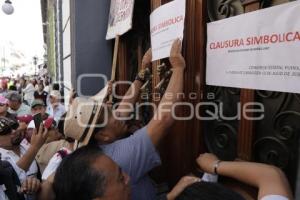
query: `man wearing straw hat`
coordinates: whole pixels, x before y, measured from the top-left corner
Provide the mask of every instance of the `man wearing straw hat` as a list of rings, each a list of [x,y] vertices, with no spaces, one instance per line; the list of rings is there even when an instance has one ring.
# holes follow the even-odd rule
[[[173,43],[169,60],[172,66],[173,72],[166,90],[168,96],[164,95],[161,100],[160,104],[156,110],[153,118],[146,126],[138,130],[131,136],[124,139],[121,139],[127,131],[127,126],[119,117],[125,117],[130,115],[129,105],[133,104],[137,101],[139,94],[139,90],[143,84],[143,76],[139,77],[133,82],[126,95],[127,96],[132,93],[131,98],[124,98],[120,104],[116,111],[112,111],[110,107],[105,104],[107,93],[107,86],[95,96],[87,99],[81,98],[76,98],[72,104],[66,117],[64,130],[66,136],[76,139],[79,147],[91,143],[95,143],[101,147],[103,152],[119,165],[131,178],[132,194],[132,199],[137,200],[151,200],[155,199],[156,191],[147,173],[155,167],[161,164],[160,156],[155,149],[164,136],[168,133],[168,129],[173,125],[174,121],[171,111],[173,104],[180,101],[180,95],[175,95],[183,92],[183,84],[185,65],[185,61],[181,54],[181,41],[178,39]],[[146,66],[151,64],[151,50],[145,54],[142,65]]]

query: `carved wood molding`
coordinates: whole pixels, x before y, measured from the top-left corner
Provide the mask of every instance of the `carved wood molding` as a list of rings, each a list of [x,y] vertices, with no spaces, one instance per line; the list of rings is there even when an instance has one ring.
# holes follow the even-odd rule
[[[206,19],[207,7],[206,0],[197,0],[195,1],[190,1],[190,4],[188,4],[188,13],[194,13],[190,19],[193,23],[193,27],[190,31],[193,37],[194,38],[187,42],[194,45],[192,46],[193,50],[193,63],[190,64],[193,68],[188,75],[187,80],[193,80],[192,88],[192,92],[197,92],[198,96],[196,103],[204,101],[205,87],[205,83],[206,51]],[[193,137],[191,137],[191,142],[195,148],[192,151],[192,161],[195,165],[194,157],[199,155],[199,153],[205,152],[205,148],[203,132],[202,124],[203,124],[200,120],[194,119],[193,125],[194,129],[193,131],[194,133]],[[189,52],[186,53],[189,54]]]
[[[160,64],[161,66],[161,61],[159,60],[157,61],[152,62],[152,76],[153,74],[152,81],[152,86],[153,92],[157,92],[159,91],[154,91],[154,89],[158,84],[160,81],[159,73],[158,72],[157,68]],[[164,3],[160,0],[151,0],[151,12],[155,10],[157,8],[163,4]],[[158,102],[156,98],[153,101],[154,103],[158,105],[159,104],[159,100]]]
[[[242,3],[245,8],[252,5],[252,6],[256,4],[256,3],[260,4],[261,0],[241,0]],[[256,9],[254,8],[254,10],[258,10]],[[252,9],[251,11],[253,11]]]
[[[202,101],[203,94],[205,83],[205,49],[206,44],[205,40],[206,32],[206,0],[190,0],[186,2],[186,11],[185,30],[183,44],[183,55],[186,61],[186,68],[184,80],[184,93],[186,97],[184,101],[195,104]],[[195,118],[189,121],[177,121],[169,131],[170,132],[160,145],[159,150],[164,164],[159,174],[160,178],[163,174],[168,181],[172,185],[176,183],[180,177],[192,171],[195,166],[195,159],[199,154],[200,152],[204,153],[204,139],[203,139],[201,122]],[[152,90],[159,83],[160,79],[156,68],[164,61],[158,61],[153,63],[153,69]],[[165,3],[169,2],[171,0],[152,0],[152,10]],[[181,107],[176,110],[176,116],[186,116],[189,111],[185,108]],[[197,94],[197,99],[191,99],[187,96],[192,92]],[[168,61],[164,62],[168,65]]]
[[[254,134],[254,124],[252,120],[248,120],[244,118],[243,114],[242,116],[239,127],[238,140],[238,146],[237,151],[238,149],[238,157],[244,160],[251,160],[252,158],[252,145]],[[240,96],[242,108],[243,109],[244,109],[244,105],[249,102],[254,102],[255,96],[255,90],[243,89],[241,91],[241,96]],[[245,1],[244,4],[245,8],[245,12],[249,12],[260,9],[260,1],[255,0],[251,0],[249,1]],[[243,110],[242,111],[244,114]]]
[[[120,36],[118,57],[117,64],[117,80],[122,81],[128,80],[127,73],[128,67],[128,63],[127,56],[128,58],[127,51],[127,47],[126,43],[127,43],[126,39],[125,39],[121,37]],[[117,89],[118,96],[119,95],[125,95],[126,91],[129,88],[123,85],[119,85]]]

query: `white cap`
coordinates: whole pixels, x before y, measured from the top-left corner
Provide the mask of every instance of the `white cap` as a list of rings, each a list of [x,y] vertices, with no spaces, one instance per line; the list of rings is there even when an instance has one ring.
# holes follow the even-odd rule
[[[55,97],[57,99],[61,99],[61,95],[59,91],[57,90],[53,90],[50,92],[50,96]]]

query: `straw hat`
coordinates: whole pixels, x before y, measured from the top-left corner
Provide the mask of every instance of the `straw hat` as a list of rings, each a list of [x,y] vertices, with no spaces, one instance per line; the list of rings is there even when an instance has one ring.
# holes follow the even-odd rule
[[[91,138],[99,118],[103,115],[103,106],[108,95],[108,86],[104,87],[99,93],[94,96],[90,98],[86,98],[78,97],[73,101],[66,116],[64,126],[64,132],[65,136],[72,138],[76,140],[77,146],[75,143],[75,148],[83,146],[88,144],[90,139]]]

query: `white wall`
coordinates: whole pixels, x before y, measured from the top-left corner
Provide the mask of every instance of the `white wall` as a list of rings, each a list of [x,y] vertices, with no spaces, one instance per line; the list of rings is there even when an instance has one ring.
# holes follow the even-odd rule
[[[72,88],[71,81],[71,41],[70,22],[70,0],[63,0],[62,3],[62,15],[63,35],[63,74],[64,86],[65,84],[68,88]],[[68,102],[69,90],[65,88],[64,90],[65,98],[66,96],[65,102],[67,106]]]

